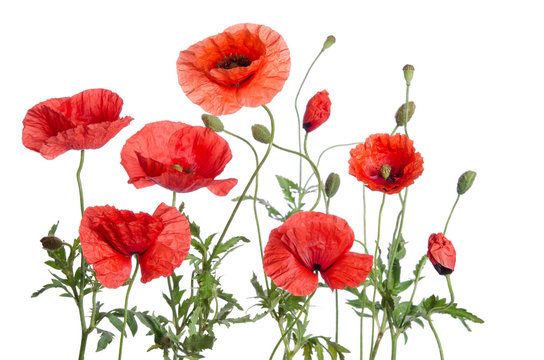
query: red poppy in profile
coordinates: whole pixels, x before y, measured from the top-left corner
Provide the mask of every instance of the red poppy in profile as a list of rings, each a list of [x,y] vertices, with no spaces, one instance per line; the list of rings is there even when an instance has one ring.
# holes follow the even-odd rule
[[[36,105],[28,111],[23,121],[23,127],[22,140],[25,147],[38,152],[45,158],[51,160],[69,150],[97,149],[104,145],[123,128],[129,124],[133,117],[119,117],[124,102],[117,94],[105,89],[90,89],[70,97],[58,98],[47,100]]]
[[[294,214],[283,224],[272,231],[265,249],[263,262],[265,272],[277,286],[282,288],[296,296],[303,296],[311,294],[318,287],[318,271],[331,289],[341,289],[359,286],[366,279],[372,268],[373,259],[371,255],[349,252],[354,242],[354,233],[345,220],[333,215],[316,212],[300,212]]]
[[[213,194],[224,197],[237,183],[236,179],[215,180],[232,157],[229,145],[224,139],[211,130],[200,126],[192,126],[177,122],[161,121],[145,125],[142,129],[127,140],[121,152],[121,163],[129,175],[129,182],[137,188],[142,188],[157,184],[170,190],[182,193],[194,191],[206,186]]]
[[[85,211],[79,229],[80,238],[83,255],[87,261],[93,268],[100,283],[109,288],[117,288],[129,279],[131,271],[131,255],[137,254],[142,274],[141,281],[145,283],[161,276],[169,277],[188,255],[191,241],[191,237],[188,220],[175,208],[161,203],[152,216],[146,213],[134,213],[128,210],[118,210],[111,206],[88,207]]]
[[[428,249],[427,256],[436,270],[441,275],[445,275],[450,274],[454,271],[456,259],[456,251],[451,242],[441,233],[431,234],[428,241]]]
[[[180,52],[177,62],[178,81],[183,91],[192,102],[202,107],[204,111],[214,115],[231,114],[245,106],[250,107],[255,107],[268,104],[282,88],[289,75],[290,67],[290,54],[284,39],[276,32],[267,26],[246,23],[232,26],[221,33],[203,40]]]
[[[358,145],[350,151],[351,158],[349,160],[349,173],[365,184],[370,189],[374,191],[379,191],[389,194],[395,194],[400,192],[404,188],[412,184],[423,173],[423,159],[420,153],[415,151],[412,141],[405,135],[397,134],[393,135],[385,134],[373,134],[366,139],[364,143]]]
[[[331,102],[329,98],[329,93],[325,90],[316,93],[309,101],[307,105],[303,120],[303,127],[307,132],[311,132],[317,128],[329,119],[330,115],[331,107]]]

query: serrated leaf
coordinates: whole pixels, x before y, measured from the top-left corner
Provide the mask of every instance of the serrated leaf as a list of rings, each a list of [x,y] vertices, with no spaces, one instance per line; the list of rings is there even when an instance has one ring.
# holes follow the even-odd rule
[[[54,288],[60,287],[54,284],[50,284],[52,283],[44,285],[41,289],[40,289],[31,294],[31,298],[32,298],[36,297],[40,295],[47,290]]]
[[[56,231],[58,227],[59,221],[57,221],[57,223],[53,225],[52,226],[49,231],[48,234],[48,236],[54,236]]]
[[[122,331],[123,325],[123,321],[111,313],[110,313],[106,315],[106,316],[112,325],[120,332]]]
[[[438,312],[448,314],[454,318],[457,318],[471,321],[475,323],[485,323],[482,319],[466,310],[461,308],[457,308],[457,304],[455,303],[453,304],[447,308]]]
[[[276,174],[276,178],[283,193],[286,201],[296,207],[295,199],[292,195],[292,189],[296,191],[300,190],[299,189],[298,185],[297,185],[292,181],[284,177],[277,175]]]
[[[108,331],[107,331],[97,328],[97,333],[101,335],[100,336],[97,346],[96,351],[97,352],[104,350],[112,341],[114,337],[114,334]]]
[[[283,222],[285,221],[285,219],[277,209],[270,203],[264,199],[260,198],[255,199],[259,204],[264,206],[268,213],[268,216],[273,219],[276,220]],[[252,200],[255,198],[252,196],[245,196],[241,199],[244,200]],[[233,201],[238,201],[239,197],[233,199]]]
[[[250,241],[250,240],[243,236],[236,236],[232,238],[219,244],[214,248],[213,253],[216,257],[217,256],[222,253],[227,252],[227,253],[236,245],[241,241],[247,243],[251,242]]]
[[[324,360],[324,353],[322,345],[318,342],[317,341],[314,347],[316,352],[317,358],[319,360]]]
[[[312,345],[310,343],[306,343],[308,344],[305,344],[303,352],[304,358],[306,360],[311,360],[312,356]]]
[[[416,266],[414,271],[413,273],[417,280],[422,271],[427,261],[427,256],[425,255],[423,255]]]
[[[258,298],[264,299],[265,297],[264,289],[262,287],[258,281],[258,280],[255,273],[254,272],[251,281],[251,283],[255,290]]]
[[[183,343],[184,346],[188,351],[198,353],[206,349],[212,349],[215,339],[216,338],[212,336],[207,334],[194,334],[185,339]]]

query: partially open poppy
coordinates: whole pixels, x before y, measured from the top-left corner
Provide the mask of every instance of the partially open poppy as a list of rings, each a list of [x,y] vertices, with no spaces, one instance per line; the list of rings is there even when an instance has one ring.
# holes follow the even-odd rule
[[[331,101],[329,97],[329,93],[325,90],[321,90],[323,91],[318,92],[308,101],[305,113],[303,119],[303,127],[307,132],[311,132],[327,121],[330,116],[331,108]]]
[[[161,276],[168,277],[179,266],[187,256],[190,248],[191,238],[188,220],[175,208],[161,203],[152,216],[146,213],[134,213],[128,210],[118,210],[111,206],[88,207],[85,211],[79,229],[80,238],[83,255],[87,261],[93,268],[100,283],[109,288],[117,288],[129,279],[131,271],[131,258],[134,253],[138,256],[142,275],[141,281],[145,283]]]
[[[451,242],[441,233],[431,234],[428,241],[428,249],[427,256],[436,270],[441,275],[445,275],[450,274],[454,271],[456,259],[456,251]]]
[[[255,107],[268,104],[282,88],[289,75],[290,67],[290,54],[284,39],[276,32],[267,26],[246,23],[232,26],[221,33],[203,40],[180,52],[177,62],[178,81],[188,98],[194,103],[201,106],[203,110],[214,115],[231,114],[245,106],[250,107]]]
[[[311,294],[318,287],[318,271],[331,289],[343,289],[347,286],[353,288],[365,281],[372,268],[373,259],[371,255],[349,252],[354,242],[354,233],[345,220],[337,216],[315,212],[300,212],[293,215],[282,225],[272,231],[265,249],[263,262],[265,272],[277,286],[282,288],[296,296],[303,296]]]
[[[177,122],[161,121],[145,125],[142,129],[127,140],[121,152],[121,163],[129,175],[129,182],[137,188],[141,188],[157,184],[170,190],[181,193],[194,191],[206,186],[212,193],[224,197],[237,183],[236,179],[215,180],[232,157],[229,145],[224,139],[211,130],[200,126],[192,126]]]
[[[116,94],[106,89],[90,89],[70,97],[58,98],[47,100],[36,105],[28,111],[23,121],[23,127],[22,140],[25,147],[38,152],[45,158],[51,160],[69,150],[97,149],[105,144],[123,128],[129,124],[133,117],[119,117],[123,103],[122,99]]]
[[[423,159],[420,153],[415,151],[412,141],[405,135],[396,133],[395,135],[383,134],[373,134],[366,139],[364,143],[358,145],[350,151],[351,158],[349,160],[349,173],[365,184],[370,189],[374,191],[379,191],[389,194],[395,194],[400,192],[404,188],[412,184],[423,173]]]

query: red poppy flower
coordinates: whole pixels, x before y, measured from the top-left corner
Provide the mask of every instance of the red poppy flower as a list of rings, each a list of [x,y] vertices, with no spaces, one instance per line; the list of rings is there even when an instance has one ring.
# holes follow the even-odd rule
[[[80,226],[79,231],[83,255],[87,261],[93,268],[100,283],[109,288],[117,288],[129,279],[131,271],[131,255],[137,254],[141,269],[141,281],[145,283],[161,276],[169,277],[188,255],[191,241],[191,237],[188,220],[175,208],[161,203],[152,216],[146,213],[136,213],[126,210],[118,210],[111,206],[104,206],[90,207],[85,210]]]
[[[397,134],[393,135],[385,134],[374,134],[368,137],[364,143],[358,145],[350,151],[351,157],[349,161],[349,173],[365,184],[370,189],[374,191],[379,191],[389,194],[395,194],[400,192],[404,188],[412,184],[423,173],[423,159],[419,153],[414,150],[413,143],[406,135]]]
[[[269,103],[282,88],[289,75],[290,67],[290,53],[284,40],[278,33],[266,26],[246,23],[232,26],[221,33],[203,40],[180,52],[177,62],[178,81],[188,98],[194,103],[201,106],[203,110],[214,115],[231,114],[245,106],[250,107],[256,107]]]
[[[50,99],[36,105],[28,111],[23,121],[24,128],[22,135],[22,140],[25,147],[38,152],[46,159],[53,159],[67,151],[73,149],[79,150],[100,148],[132,121],[132,117],[119,118],[123,103],[122,99],[117,94],[105,89],[90,89],[70,97]]]
[[[311,294],[318,286],[318,271],[331,289],[343,289],[347,286],[355,287],[363,283],[372,269],[373,257],[369,255],[349,252],[354,242],[354,233],[345,220],[336,216],[317,212],[300,212],[293,215],[282,225],[271,232],[265,251],[263,260],[265,273],[271,278],[276,285],[296,296],[303,296]]]
[[[428,241],[428,249],[427,256],[430,260],[432,264],[440,275],[445,275],[450,274],[454,271],[456,259],[456,252],[451,242],[441,233],[431,234]]]
[[[137,188],[141,188],[157,184],[175,192],[191,192],[206,186],[213,193],[220,196],[225,196],[237,183],[236,179],[215,180],[232,157],[228,143],[213,131],[200,126],[192,126],[177,122],[161,121],[145,125],[142,129],[127,140],[121,152],[121,163],[129,175],[129,182]]]
[[[315,94],[309,101],[307,105],[303,120],[303,127],[307,132],[311,132],[317,128],[326,121],[327,121],[330,116],[331,106],[331,102],[329,98],[329,94],[325,89]]]

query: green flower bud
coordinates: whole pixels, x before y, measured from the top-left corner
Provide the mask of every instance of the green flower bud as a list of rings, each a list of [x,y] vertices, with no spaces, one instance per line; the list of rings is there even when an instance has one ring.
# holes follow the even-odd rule
[[[57,237],[53,236],[46,236],[48,237],[44,237],[40,240],[44,249],[52,251],[56,250],[62,247],[64,242]]]
[[[457,188],[457,192],[460,196],[461,195],[465,193],[469,190],[472,185],[474,181],[476,176],[476,172],[472,171],[468,170],[470,171],[467,171],[461,175],[458,181]]]
[[[335,37],[333,35],[329,35],[325,41],[323,45],[322,51],[326,50],[327,49],[333,45],[336,41]]]
[[[416,107],[414,102],[411,100],[408,104],[408,117],[406,121],[406,103],[402,104],[398,109],[395,115],[396,122],[398,126],[404,126],[406,122],[410,121],[410,120],[414,113]]]
[[[340,178],[338,174],[334,173],[330,173],[326,180],[325,185],[325,193],[327,197],[332,198],[337,192],[339,188],[340,184]]]
[[[409,86],[413,77],[413,73],[415,69],[414,66],[408,64],[403,67],[404,76],[406,81]]]
[[[206,114],[202,114],[202,120],[206,128],[210,129],[216,132],[221,132],[224,130],[224,126],[220,119],[217,117],[212,115]]]
[[[264,126],[259,124],[254,124],[251,128],[254,139],[260,142],[265,144],[269,144],[271,140],[271,135],[268,129]]]

